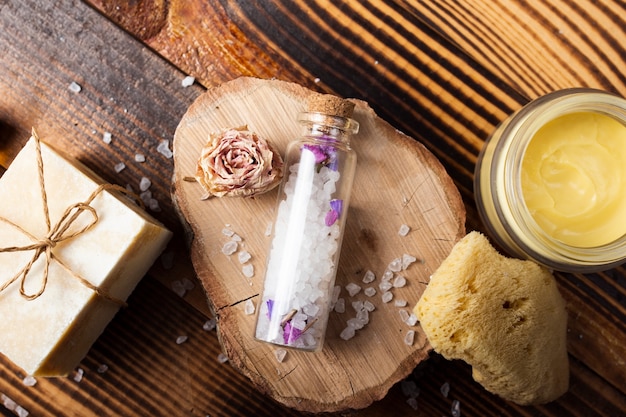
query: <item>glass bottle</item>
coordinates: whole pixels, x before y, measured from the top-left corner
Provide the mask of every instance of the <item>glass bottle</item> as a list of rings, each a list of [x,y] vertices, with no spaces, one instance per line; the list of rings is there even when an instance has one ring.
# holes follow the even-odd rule
[[[278,198],[261,304],[258,313],[255,337],[259,340],[301,350],[314,351],[321,349],[325,336],[351,190],[356,167],[356,153],[350,146],[349,137],[358,132],[359,124],[351,118],[355,104],[331,95],[314,95],[308,104],[307,112],[299,114],[298,120],[302,126],[302,137],[289,144],[285,156],[284,176],[278,190]]]
[[[602,91],[583,88],[573,88],[556,91],[533,100],[503,121],[487,140],[479,156],[475,170],[474,189],[479,214],[489,233],[504,250],[517,257],[531,259],[551,269],[568,272],[588,273],[606,270],[626,262],[626,233],[604,243],[584,246],[568,243],[556,237],[536,219],[523,192],[524,162],[530,144],[540,129],[561,117],[594,114],[609,118],[626,127],[626,99]],[[617,184],[616,188],[623,190],[626,183],[626,177],[617,171],[606,176],[603,182]],[[625,154],[626,137],[621,137],[621,149],[607,150],[617,157]],[[602,161],[592,150],[584,152],[589,162]],[[574,195],[564,201],[555,200],[555,204],[573,205]],[[625,197],[623,193],[616,193],[611,197],[623,201]],[[569,142],[574,142],[581,132],[576,132]],[[597,124],[588,127],[592,130],[597,129]],[[595,165],[590,163],[583,170]],[[595,184],[600,188],[607,184]],[[612,216],[619,220],[620,214]],[[621,216],[626,219],[626,210]],[[626,159],[618,165],[624,166]],[[545,150],[554,154],[554,150]]]

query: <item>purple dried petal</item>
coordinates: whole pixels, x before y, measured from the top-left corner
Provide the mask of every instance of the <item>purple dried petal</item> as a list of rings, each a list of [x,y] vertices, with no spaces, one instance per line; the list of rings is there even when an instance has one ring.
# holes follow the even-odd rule
[[[331,210],[333,210],[337,212],[339,216],[341,216],[343,209],[343,200],[339,199],[332,199],[331,201],[330,199],[330,204]]]
[[[318,164],[324,162],[328,158],[326,154],[323,150],[321,146],[316,145],[312,145],[304,144],[303,148],[313,153],[315,157],[315,161],[317,165]]]
[[[336,211],[331,209],[331,210],[327,212],[325,219],[325,222],[326,226],[330,227],[331,226],[337,221],[339,217],[339,213]]]
[[[272,313],[274,304],[274,300],[273,299],[269,299],[266,301],[267,309],[267,314],[268,320],[271,320],[272,316]]]
[[[296,328],[291,325],[291,321],[290,321],[286,323],[284,327],[283,338],[285,344],[289,345],[291,344],[301,336],[302,332],[302,331]]]
[[[343,210],[343,200],[339,199],[334,199],[330,201],[330,205],[331,209],[327,213],[325,218],[325,222],[326,226],[332,226],[338,219],[341,215]]]

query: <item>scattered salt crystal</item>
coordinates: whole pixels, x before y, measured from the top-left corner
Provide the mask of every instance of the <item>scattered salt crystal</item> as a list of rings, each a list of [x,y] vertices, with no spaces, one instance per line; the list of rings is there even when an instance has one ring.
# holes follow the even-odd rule
[[[406,323],[410,326],[413,326],[417,324],[418,320],[417,316],[413,313],[411,313],[411,314],[407,320],[406,319]]]
[[[223,228],[222,230],[222,234],[228,237],[232,237],[234,234],[234,232],[228,228]]]
[[[171,150],[169,148],[169,140],[165,139],[161,141],[157,147],[157,152],[161,153],[164,156],[169,159],[172,158],[173,154]]]
[[[366,311],[371,312],[375,310],[375,308],[374,304],[369,301],[365,300],[363,304],[363,307]]]
[[[73,81],[72,81],[68,87],[70,91],[74,93],[78,93],[81,92],[82,88],[79,84]]]
[[[103,133],[103,137],[102,139],[105,144],[110,144],[112,141],[112,134],[109,132],[105,132]]]
[[[234,241],[230,241],[226,243],[225,243],[222,249],[223,253],[228,256],[233,254],[237,251],[238,247],[238,243]]]
[[[35,386],[37,382],[37,381],[34,376],[29,375],[25,377],[22,382],[24,386],[31,387]]]
[[[406,307],[408,303],[406,300],[400,299],[396,299],[394,303],[396,307]]]
[[[393,286],[393,284],[391,282],[387,281],[382,281],[379,285],[379,289],[384,292],[389,291]]]
[[[418,403],[416,398],[412,397],[411,397],[407,399],[407,403],[412,409],[417,410],[418,410]]]
[[[151,182],[147,177],[142,177],[139,184],[139,188],[141,192],[143,192],[149,189],[152,183]]]
[[[244,276],[248,278],[252,278],[254,275],[254,266],[251,264],[247,264],[242,267],[242,272]]]
[[[404,287],[406,284],[406,278],[402,276],[398,275],[394,280],[393,283],[393,287],[398,288]]]
[[[189,290],[190,290],[194,289],[195,285],[191,280],[187,278],[182,278],[181,281],[184,289]]]
[[[370,323],[369,322],[369,311],[365,309],[361,310],[362,311],[357,312],[356,318],[361,322],[364,324]]]
[[[417,261],[417,258],[411,255],[405,254],[403,254],[402,259],[402,270],[406,270],[411,264]]]
[[[344,340],[348,340],[354,337],[356,332],[355,333],[355,328],[349,325],[347,327],[343,329],[343,330],[340,334],[340,338]]]
[[[350,297],[352,297],[359,293],[361,291],[361,287],[358,285],[354,283],[350,283],[345,287],[348,292]]]
[[[166,252],[164,252],[160,257],[161,264],[164,269],[168,270],[172,268],[173,267],[174,259],[174,252],[170,251]]]
[[[344,313],[345,311],[345,299],[343,298],[339,298],[335,304],[334,310],[338,313]]]
[[[271,234],[273,226],[273,223],[271,222],[269,223],[268,223],[267,227],[266,227],[264,235],[267,237],[269,237]]]
[[[184,297],[187,291],[183,284],[181,280],[176,280],[171,283],[171,288],[175,294],[176,294],[180,297]]]
[[[402,259],[400,258],[394,258],[396,259],[392,260],[388,266],[389,271],[398,272],[402,269]]]
[[[394,275],[392,270],[387,269],[384,273],[382,277],[382,281],[388,281],[392,279]]]
[[[351,327],[355,329],[355,330],[359,330],[363,328],[365,323],[361,320],[355,317],[348,320],[347,323],[348,327]]]
[[[453,417],[460,417],[461,415],[460,402],[457,400],[453,400],[451,407],[451,413]]]
[[[447,398],[449,394],[450,390],[450,384],[447,382],[446,382],[440,387],[440,391],[444,398]]]
[[[214,318],[212,318],[208,320],[203,324],[203,330],[207,331],[211,331],[215,329],[217,324],[217,320]]]
[[[278,362],[281,363],[283,362],[287,354],[287,353],[286,349],[278,348],[280,349],[276,349],[274,352],[275,357]]]
[[[193,85],[195,81],[195,77],[191,76],[186,76],[182,81],[181,83],[182,87],[189,87]]]
[[[302,309],[302,310],[307,316],[312,317],[316,317],[319,312],[320,308],[318,305],[314,304],[306,304]]]
[[[156,212],[160,212],[160,206],[158,200],[151,198],[148,203],[148,207],[151,211]]]
[[[102,364],[98,367],[97,372],[101,374],[106,373],[109,369],[108,365],[104,364]]]
[[[250,299],[248,299],[244,304],[244,312],[246,315],[250,315],[254,314],[255,310],[255,306],[253,301]]]
[[[376,289],[372,287],[369,287],[364,290],[364,294],[370,297],[374,296],[376,293]]]
[[[251,259],[251,255],[249,252],[245,251],[242,251],[238,253],[238,259],[241,264],[243,264],[247,262]]]
[[[332,295],[331,302],[334,304],[338,301],[340,293],[341,293],[341,287],[337,285],[338,286],[334,286]]]
[[[353,302],[352,301],[352,306],[355,311],[358,312],[362,310],[363,310],[363,302],[358,300]]]
[[[401,309],[400,311],[399,309],[399,314],[402,321],[406,323],[410,316],[407,310]]]
[[[0,399],[3,405],[7,410],[15,413],[19,417],[27,417],[29,414],[29,412],[19,405],[13,400],[4,394],[0,394]]]
[[[401,389],[402,392],[404,396],[412,398],[417,398],[415,397],[419,396],[420,390],[416,383],[416,382],[409,380],[403,380],[400,385]]]
[[[218,362],[224,364],[222,363],[226,363],[228,361],[228,357],[224,353],[220,353],[217,357]]]
[[[184,335],[180,335],[182,336],[178,336],[176,340],[176,344],[179,345],[184,343],[188,340],[188,336]]]
[[[81,368],[77,368],[76,373],[73,378],[74,381],[78,383],[79,383],[82,381],[84,374],[84,370]]]
[[[393,299],[393,295],[391,292],[387,291],[385,292],[384,292],[382,296],[382,300],[384,303],[388,303],[389,302]]]
[[[126,167],[125,163],[121,162],[118,162],[114,167],[115,172],[118,173],[119,173],[125,169]]]
[[[408,330],[404,338],[404,343],[409,346],[412,346],[414,342],[415,335],[415,331],[413,330]]]
[[[135,153],[134,160],[137,162],[142,163],[146,161],[146,159],[145,155],[138,153],[136,155]]]
[[[371,270],[367,270],[363,277],[362,282],[367,284],[373,282],[375,279],[375,275]]]
[[[243,239],[238,234],[234,233],[231,237],[231,241],[232,240],[236,242],[242,242]]]
[[[410,228],[408,225],[404,224],[402,224],[398,232],[399,235],[404,237],[405,236],[410,232]]]
[[[150,201],[152,198],[152,192],[149,190],[145,190],[147,191],[142,192],[139,194],[140,198],[145,205],[149,205]]]

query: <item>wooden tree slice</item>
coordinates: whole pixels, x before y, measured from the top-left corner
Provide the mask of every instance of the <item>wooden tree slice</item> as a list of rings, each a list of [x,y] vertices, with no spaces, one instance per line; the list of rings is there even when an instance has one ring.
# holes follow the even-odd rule
[[[355,119],[361,124],[360,132],[350,141],[357,153],[358,163],[336,282],[346,303],[345,313],[331,312],[324,348],[316,353],[289,350],[282,364],[275,357],[276,346],[258,341],[253,337],[256,317],[244,313],[245,300],[252,300],[258,309],[270,239],[265,232],[272,223],[277,190],[253,198],[227,197],[202,200],[203,192],[200,185],[184,178],[195,175],[197,158],[209,135],[224,128],[245,125],[267,139],[283,154],[287,143],[301,135],[296,115],[305,108],[307,97],[315,93],[298,85],[281,81],[240,78],[206,92],[192,104],[178,126],[174,140],[174,199],[181,215],[188,227],[193,265],[217,316],[220,341],[233,366],[251,379],[260,390],[287,406],[311,412],[327,412],[362,408],[383,397],[392,385],[408,375],[426,357],[431,349],[419,325],[411,326],[402,321],[401,309],[409,314],[428,283],[431,274],[465,233],[465,211],[458,191],[438,160],[419,143],[396,130],[375,115],[365,102],[356,100]],[[387,303],[382,302],[381,278],[391,261],[404,254],[415,256],[419,260],[400,273],[407,281],[406,286],[392,289],[394,299]],[[339,337],[348,319],[356,315],[351,302],[369,300],[376,306],[367,325],[348,341]],[[255,275],[246,279],[236,253],[227,257],[221,249],[230,238],[222,232],[228,227],[243,239],[238,248],[251,253]],[[351,298],[344,287],[351,282],[376,289],[376,295],[369,297],[363,291]],[[376,280],[370,284],[362,283],[366,270],[376,273]],[[409,347],[403,339],[409,330],[415,330],[415,341]],[[402,225],[410,225],[411,231],[404,237],[398,233]],[[406,300],[406,307],[397,307],[395,300]]]

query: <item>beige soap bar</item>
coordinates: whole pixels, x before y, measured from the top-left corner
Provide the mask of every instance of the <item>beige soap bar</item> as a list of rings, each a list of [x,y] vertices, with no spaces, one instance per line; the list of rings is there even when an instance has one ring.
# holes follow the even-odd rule
[[[57,376],[69,374],[77,365],[119,309],[119,305],[97,294],[79,279],[82,278],[112,297],[125,301],[140,280],[163,250],[171,237],[171,232],[122,194],[115,191],[101,191],[90,204],[98,216],[97,223],[87,231],[73,238],[59,242],[53,248],[45,291],[34,300],[27,300],[20,293],[20,281],[15,281],[0,293],[0,351],[28,374],[38,376]],[[38,173],[35,140],[31,138],[0,179],[0,248],[28,245],[45,238],[47,231]],[[41,147],[47,203],[52,227],[61,219],[65,210],[73,204],[85,201],[104,181],[86,167],[71,158],[65,157],[42,142]],[[34,253],[30,251],[0,253],[0,287],[27,265]],[[42,254],[31,268],[24,285],[27,294],[35,294],[41,288],[46,257]],[[92,220],[91,215],[84,211],[70,227],[69,234]]]

